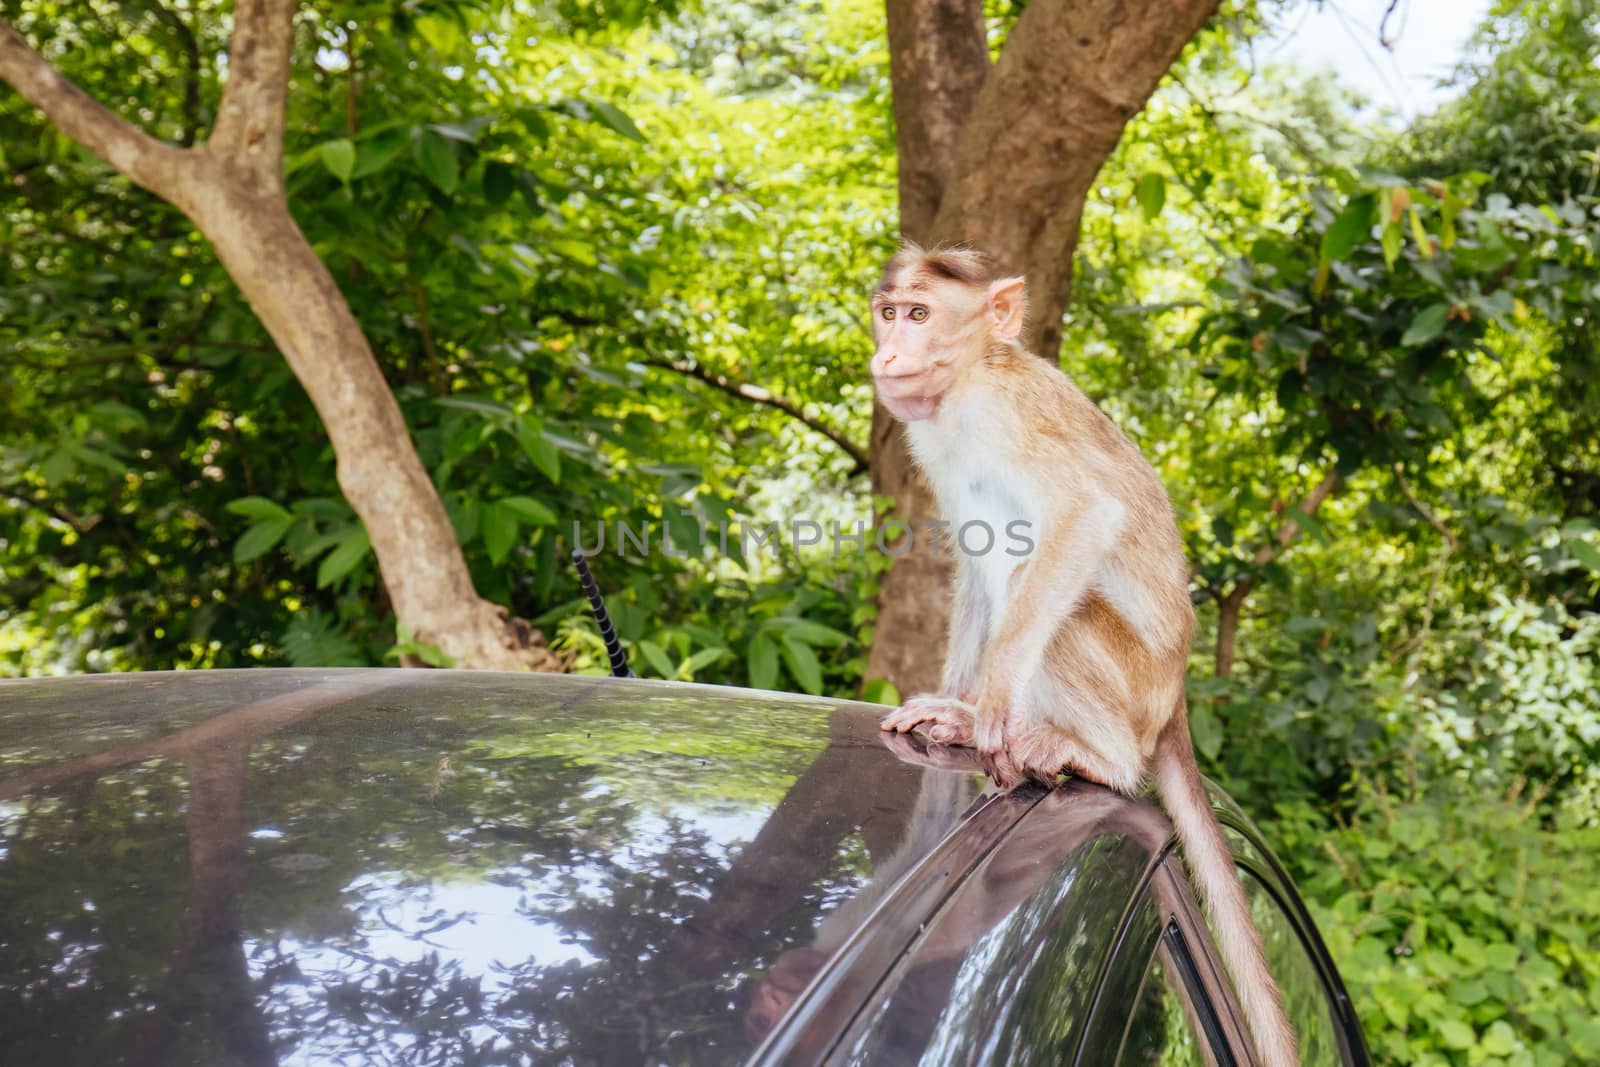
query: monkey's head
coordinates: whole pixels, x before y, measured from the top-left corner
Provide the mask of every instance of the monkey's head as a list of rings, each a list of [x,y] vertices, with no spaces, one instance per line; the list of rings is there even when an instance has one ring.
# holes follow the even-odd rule
[[[897,419],[910,422],[935,416],[943,400],[959,387],[969,371],[997,344],[1017,344],[1025,317],[1023,277],[1002,277],[984,254],[965,248],[925,250],[907,241],[889,262],[871,300],[876,350],[870,365],[880,400]]]

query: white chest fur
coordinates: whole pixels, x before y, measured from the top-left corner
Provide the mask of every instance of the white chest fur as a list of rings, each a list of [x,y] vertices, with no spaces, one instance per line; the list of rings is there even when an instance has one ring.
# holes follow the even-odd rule
[[[955,554],[958,564],[983,593],[990,628],[1003,617],[1011,574],[1041,548],[1037,508],[1030,506],[1030,487],[1016,481],[1017,464],[1004,461],[1002,439],[1007,430],[980,396],[947,406],[933,418],[906,425],[912,451],[938,498],[942,519],[949,524],[945,531],[947,549]]]

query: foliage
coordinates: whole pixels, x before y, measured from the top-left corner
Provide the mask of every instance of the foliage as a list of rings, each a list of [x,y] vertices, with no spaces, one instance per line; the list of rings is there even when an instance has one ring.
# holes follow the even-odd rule
[[[860,327],[831,294],[855,289],[886,238],[890,184],[861,161],[882,147],[880,45],[860,46],[862,10],[816,33],[813,8],[775,17],[773,5],[740,5],[692,20],[638,29],[630,19],[573,24],[585,5],[540,19],[506,10],[443,10],[422,17],[348,4],[304,13],[300,34],[319,49],[293,73],[288,170],[295,213],[357,311],[455,523],[481,593],[547,625],[583,611],[562,563],[574,523],[719,524],[742,512],[776,468],[832,488],[851,470],[829,443],[696,383],[689,370],[756,379],[853,434],[863,431],[862,393],[842,399],[822,371]],[[188,223],[62,141],[17,98],[0,102],[11,178],[3,226],[17,284],[0,296],[0,318],[18,353],[4,368],[0,482],[6,491],[0,642],[19,669],[220,666],[330,659],[379,662],[397,640],[361,529],[339,497],[327,443],[295,382]],[[68,72],[101,98],[148,96],[156,130],[178,141],[213,108],[221,26],[202,16],[196,113],[167,65],[183,51],[156,19],[119,27],[133,48],[92,47],[109,24],[37,7],[19,21]],[[628,643],[681,644],[682,632],[646,634],[643,620],[708,622],[711,566],[654,552],[600,560],[601,581],[620,589]],[[814,621],[855,632],[851,606],[799,579],[793,555],[716,596],[833,612]],[[730,38],[757,52],[803,44],[807,68],[705,85],[682,69]],[[810,643],[778,643],[784,676],[815,690],[823,686]],[[869,181],[855,201],[828,208],[808,202],[813,183],[846,190]],[[749,680],[749,656],[720,655],[719,680]]]
[[[1503,796],[1458,788],[1395,796],[1365,788],[1348,824],[1331,830],[1302,806],[1283,810],[1279,833],[1283,849],[1301,856],[1299,882],[1342,970],[1378,1063],[1500,1064],[1515,1067],[1593,1062],[1600,1054],[1600,948],[1592,929],[1600,888],[1588,876],[1600,831],[1569,818],[1543,818],[1539,797],[1511,792]]]

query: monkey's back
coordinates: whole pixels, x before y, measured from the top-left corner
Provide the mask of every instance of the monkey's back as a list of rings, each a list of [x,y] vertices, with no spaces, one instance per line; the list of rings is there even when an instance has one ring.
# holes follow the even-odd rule
[[[1157,472],[1132,439],[1062,371],[1037,357],[1027,356],[1003,367],[1014,384],[1014,399],[1023,408],[1021,424],[1045,428],[1040,440],[1030,443],[1047,467],[1082,485],[1081,492],[1109,494],[1125,507],[1120,541],[1095,582],[1095,591],[1072,618],[1072,624],[1104,629],[1107,640],[1126,640],[1125,634],[1107,626],[1095,600],[1103,597],[1153,653],[1178,657],[1185,663],[1195,624],[1189,592],[1188,567],[1170,498]]]

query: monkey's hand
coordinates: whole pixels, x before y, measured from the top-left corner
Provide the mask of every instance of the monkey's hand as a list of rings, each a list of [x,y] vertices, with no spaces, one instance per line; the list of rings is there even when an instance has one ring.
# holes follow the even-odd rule
[[[1023,767],[1014,755],[1009,744],[1011,720],[1009,710],[1003,706],[980,703],[976,712],[973,742],[987,772],[1000,788],[1008,790],[1020,784],[1026,776]]]
[[[973,745],[976,710],[973,704],[955,697],[937,694],[920,694],[907,701],[898,709],[885,716],[880,723],[882,730],[905,733],[928,724],[922,731],[933,743],[947,745]]]

